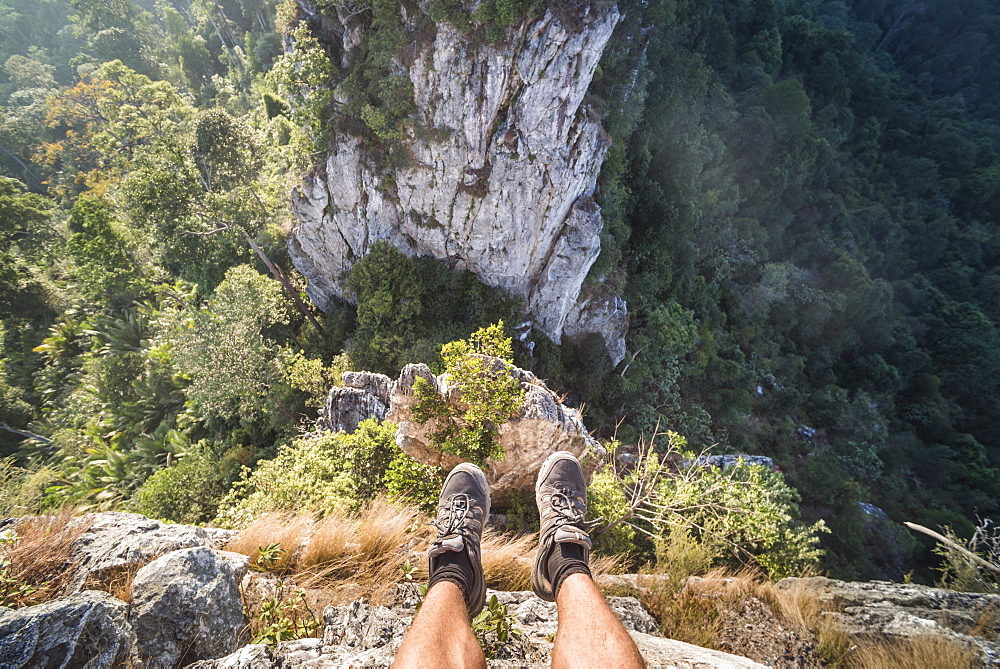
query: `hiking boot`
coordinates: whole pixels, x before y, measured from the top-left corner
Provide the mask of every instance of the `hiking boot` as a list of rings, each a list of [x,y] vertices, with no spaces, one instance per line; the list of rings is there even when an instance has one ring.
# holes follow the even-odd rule
[[[549,456],[540,469],[536,484],[536,503],[539,510],[541,526],[539,544],[532,568],[531,581],[533,591],[543,600],[554,601],[561,580],[572,573],[589,573],[589,560],[591,544],[587,531],[593,524],[584,521],[587,509],[586,496],[586,484],[581,465],[575,456],[564,450]]]
[[[483,608],[486,596],[486,586],[481,563],[481,534],[490,510],[490,491],[484,474],[480,468],[470,463],[461,463],[450,472],[443,485],[439,500],[436,520],[431,522],[439,532],[428,550],[429,566],[429,587],[439,581],[446,580],[457,584],[462,589],[470,618],[474,618]]]

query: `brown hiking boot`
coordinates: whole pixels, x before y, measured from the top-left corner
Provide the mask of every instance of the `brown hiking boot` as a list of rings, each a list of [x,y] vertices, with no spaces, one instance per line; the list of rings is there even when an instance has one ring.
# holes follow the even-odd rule
[[[452,581],[462,589],[471,620],[481,611],[485,602],[486,588],[481,561],[481,539],[483,528],[490,511],[490,491],[484,474],[480,468],[470,463],[462,463],[454,468],[445,480],[439,499],[437,517],[432,523],[438,530],[437,536],[428,550],[430,585],[440,580]]]
[[[587,530],[591,524],[584,521],[587,509],[587,487],[582,468],[576,457],[569,452],[561,451],[549,456],[540,469],[536,484],[536,502],[540,515],[540,537],[531,575],[532,590],[543,600],[554,601],[558,583],[552,583],[558,576],[552,572],[551,559],[561,543],[580,545],[582,557],[579,561],[584,568],[575,570],[589,572],[586,566],[589,562],[591,543]]]

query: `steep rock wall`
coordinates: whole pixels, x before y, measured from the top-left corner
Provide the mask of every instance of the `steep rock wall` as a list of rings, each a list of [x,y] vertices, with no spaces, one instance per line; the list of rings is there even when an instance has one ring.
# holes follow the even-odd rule
[[[616,7],[584,8],[569,27],[547,11],[544,16],[509,30],[505,40],[494,45],[476,41],[446,23],[439,23],[433,41],[420,47],[406,69],[414,89],[415,113],[402,141],[410,160],[389,176],[365,150],[360,139],[341,132],[334,140],[328,157],[292,196],[297,222],[288,243],[293,260],[309,281],[308,295],[324,309],[334,296],[349,299],[340,279],[376,240],[385,240],[409,255],[432,255],[456,269],[469,269],[486,283],[523,297],[534,326],[558,343],[562,336],[600,332],[615,363],[623,359],[627,315],[624,302],[613,296],[579,299],[584,279],[600,252],[601,215],[592,194],[609,142],[595,114],[582,102],[605,46],[621,16]],[[359,47],[363,29],[347,21],[339,33],[346,60]]]

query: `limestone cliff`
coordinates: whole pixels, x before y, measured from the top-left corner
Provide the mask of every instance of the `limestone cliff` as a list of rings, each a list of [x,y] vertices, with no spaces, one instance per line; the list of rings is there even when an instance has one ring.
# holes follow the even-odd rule
[[[380,238],[411,255],[430,255],[523,298],[534,325],[558,344],[562,336],[600,332],[615,363],[625,357],[626,303],[605,291],[591,290],[581,298],[581,287],[600,251],[601,213],[593,198],[596,180],[609,143],[596,115],[582,103],[604,48],[621,16],[616,7],[579,7],[571,20],[557,18],[550,12],[508,28],[504,39],[494,45],[470,36],[443,22],[436,24],[433,37],[417,42],[412,57],[398,64],[413,84],[415,111],[401,138],[408,162],[388,175],[358,137],[338,132],[324,163],[316,167],[292,197],[296,221],[288,243],[293,261],[309,281],[308,294],[323,309],[334,296],[349,299],[341,282],[342,275]],[[346,63],[360,56],[366,25],[346,15],[331,33]],[[416,11],[429,12],[422,2]],[[339,89],[334,100],[344,101]]]

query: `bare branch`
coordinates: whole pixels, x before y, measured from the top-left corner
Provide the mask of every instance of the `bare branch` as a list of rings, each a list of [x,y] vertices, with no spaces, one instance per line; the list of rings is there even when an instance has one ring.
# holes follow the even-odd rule
[[[948,547],[957,551],[982,566],[996,573],[1000,573],[1000,566],[992,563],[975,554],[957,543],[941,534],[921,525],[910,522],[904,522],[905,525],[912,530],[922,533],[933,538]]]

